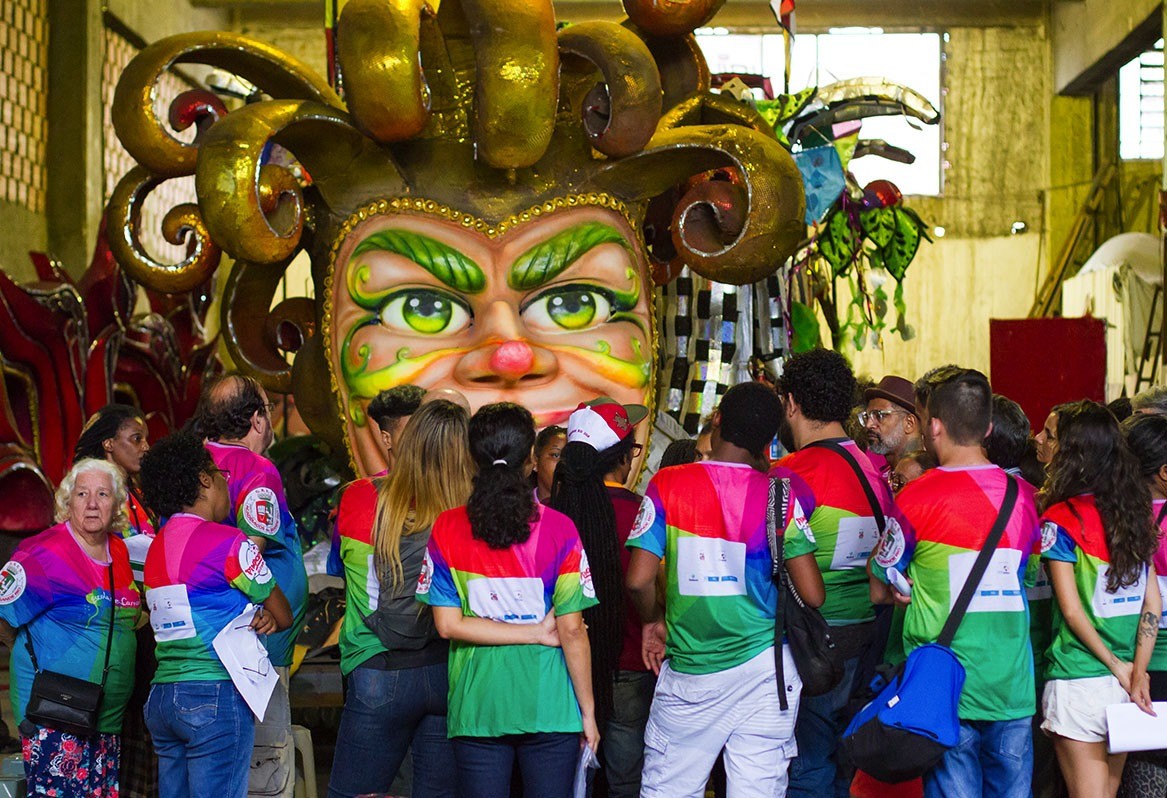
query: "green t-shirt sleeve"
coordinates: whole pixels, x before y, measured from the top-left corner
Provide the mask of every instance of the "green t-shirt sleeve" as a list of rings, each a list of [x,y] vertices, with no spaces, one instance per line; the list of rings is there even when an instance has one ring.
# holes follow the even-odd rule
[[[792,495],[787,515],[783,546],[784,558],[788,560],[802,555],[814,553],[817,549],[815,538],[798,497]]]
[[[557,616],[578,612],[598,604],[589,564],[580,539],[573,526],[572,533],[563,549],[552,599],[552,605]]]

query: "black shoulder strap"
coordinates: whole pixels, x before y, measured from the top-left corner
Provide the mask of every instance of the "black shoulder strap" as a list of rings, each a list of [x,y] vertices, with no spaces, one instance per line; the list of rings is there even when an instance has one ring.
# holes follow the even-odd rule
[[[979,584],[998,545],[1014,509],[1018,493],[1018,487],[1014,478],[1006,475],[1007,482],[1004,500],[993,526],[970,572],[937,640],[938,644],[946,647],[950,646]]]
[[[790,498],[790,484],[788,479],[770,478],[766,518],[767,538],[772,560],[772,569],[771,578],[778,590],[775,625],[775,641],[774,645],[776,672],[776,679],[781,711],[787,711],[788,707],[785,686],[783,655],[783,644],[786,591],[784,587],[784,537],[779,519],[785,519]]]
[[[835,453],[843,458],[851,468],[863,489],[872,511],[879,532],[881,537],[886,528],[886,520],[882,511],[882,507],[861,467],[852,454],[844,447],[832,440],[820,440],[807,444],[804,448],[809,448],[813,447],[822,448]]]

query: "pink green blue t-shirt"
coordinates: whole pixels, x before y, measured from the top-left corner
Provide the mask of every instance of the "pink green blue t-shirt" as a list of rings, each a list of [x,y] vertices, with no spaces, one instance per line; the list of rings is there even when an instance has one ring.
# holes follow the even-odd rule
[[[111,603],[109,564],[95,561],[82,549],[66,521],[22,541],[10,560],[0,571],[0,618],[17,630],[17,640],[12,650],[10,699],[17,724],[23,720],[35,671],[25,642],[30,638],[40,667],[95,683],[101,682],[110,635],[109,619],[112,606],[116,607],[109,660],[110,666],[98,719],[99,732],[121,734],[124,712],[133,684],[136,639],[134,631],[141,609],[141,598],[134,581],[125,544],[115,536],[108,536],[108,549],[113,565],[114,594]]]
[[[805,518],[814,510],[814,497],[796,475],[777,467],[768,476],[747,465],[709,461],[661,469],[650,482],[626,546],[643,549],[665,560],[667,573],[666,616],[666,654],[673,669],[686,674],[704,674],[722,671],[745,662],[774,645],[777,592],[771,579],[772,565],[766,523],[770,476],[791,479],[791,499],[781,526],[784,531],[784,557],[790,559],[815,552],[815,539]]]
[[[1167,501],[1161,499],[1153,501],[1153,514],[1160,532],[1159,545],[1153,560],[1159,589],[1163,598],[1163,606],[1159,623],[1159,630],[1149,667],[1150,670],[1163,671],[1167,670],[1167,511]]]
[[[911,601],[904,616],[904,653],[936,640],[995,521],[1004,498],[1007,474],[995,465],[932,469],[906,486],[896,497],[904,522],[899,528],[890,527],[872,561],[873,574],[887,582],[887,569],[894,567],[912,581]],[[1036,709],[1033,656],[1029,640],[1029,618],[1025,587],[1035,569],[1040,551],[1039,523],[1031,494],[1021,490],[1002,537],[951,645],[967,674],[958,709],[962,720],[1013,720],[1033,715]]]
[[[557,616],[579,612],[597,604],[590,571],[576,527],[567,516],[543,505],[537,505],[529,539],[499,551],[473,536],[465,506],[439,514],[433,526],[417,588],[417,600],[435,607],[458,607],[466,616],[516,624],[537,624],[553,609]],[[449,736],[495,737],[508,734],[582,731],[581,717],[562,649],[539,645],[483,646],[452,640],[449,655]]]
[[[146,604],[156,641],[157,670],[152,683],[199,681],[225,681],[231,679],[213,648],[213,639],[250,604],[263,604],[277,584],[259,548],[236,528],[206,520],[196,515],[181,513],[171,517],[158,534],[150,549],[145,566]]]
[[[217,467],[229,473],[228,484],[232,511],[225,523],[233,525],[250,537],[260,537],[266,540],[263,555],[276,581],[288,600],[293,614],[293,624],[287,629],[268,636],[267,647],[272,665],[289,666],[292,661],[295,639],[301,628],[306,610],[308,584],[298,531],[288,507],[279,471],[271,461],[242,446],[208,441],[207,447]]]
[[[1108,589],[1109,552],[1104,526],[1093,496],[1085,494],[1051,506],[1042,516],[1041,542],[1043,559],[1072,563],[1077,592],[1086,616],[1105,644],[1117,657],[1128,662],[1133,659],[1140,616],[1147,584],[1147,570],[1145,566],[1134,584],[1112,591]],[[1049,679],[1073,679],[1108,675],[1111,671],[1077,637],[1066,622],[1059,606],[1054,602],[1052,616],[1053,638],[1047,654]]]
[[[338,641],[341,655],[341,672],[346,675],[371,657],[388,651],[377,636],[362,620],[377,609],[380,591],[372,537],[377,503],[377,486],[373,479],[366,478],[351,483],[341,495],[335,527],[339,538],[338,551],[346,584],[346,608]]]
[[[849,625],[874,620],[866,564],[880,533],[867,495],[851,467],[839,454],[826,448],[808,446],[783,458],[778,465],[790,469],[804,480],[814,494],[815,508],[808,518],[817,546],[815,555],[826,588],[826,599],[820,610],[830,625]],[[844,438],[832,441],[848,451],[859,465],[879,504],[887,525],[900,524],[899,514],[887,483],[878,470],[852,440]]]

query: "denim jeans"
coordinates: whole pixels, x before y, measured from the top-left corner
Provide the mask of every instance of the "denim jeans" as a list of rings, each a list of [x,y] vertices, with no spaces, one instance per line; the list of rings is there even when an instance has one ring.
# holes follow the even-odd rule
[[[523,794],[532,798],[571,798],[575,771],[581,752],[581,736],[577,733],[532,733],[491,738],[477,737],[456,737],[452,740],[462,798],[508,798],[514,762],[517,758],[523,784]]]
[[[600,747],[610,798],[635,798],[639,797],[644,755],[644,733],[650,711],[656,678],[652,671],[617,671],[614,677],[613,694],[613,714],[602,737]]]
[[[851,695],[859,658],[846,659],[842,681],[833,689],[824,695],[803,698],[795,730],[799,756],[791,762],[788,795],[792,798],[847,798],[851,781],[838,771],[837,755],[841,754],[841,737],[845,727],[844,713]]]
[[[152,687],[145,706],[146,721],[159,759],[159,794],[171,798],[204,798],[209,795],[227,798],[242,798],[246,795],[251,752],[254,738],[254,716],[242,697],[230,681],[192,681],[158,684]]]
[[[414,798],[452,798],[456,795],[457,773],[453,766],[453,750],[447,736],[447,701],[448,683],[447,666],[445,662],[421,667],[387,670],[357,666],[348,676],[346,697],[338,734],[328,792],[329,798],[349,798],[368,793],[388,793],[406,755],[412,745]]]
[[[1031,790],[1033,755],[1031,717],[1006,721],[961,721],[959,743],[946,753],[939,764],[924,777],[925,798],[1029,798]]]

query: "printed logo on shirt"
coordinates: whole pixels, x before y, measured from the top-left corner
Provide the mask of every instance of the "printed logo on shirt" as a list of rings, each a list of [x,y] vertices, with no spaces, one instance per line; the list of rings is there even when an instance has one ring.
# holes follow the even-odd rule
[[[586,553],[581,552],[580,569],[580,579],[581,589],[585,596],[589,598],[594,598],[596,594],[591,571],[587,558]]]
[[[416,591],[417,594],[428,594],[430,591],[434,569],[433,561],[428,550],[424,554],[422,566],[418,579]]]
[[[240,567],[245,575],[258,584],[263,585],[272,580],[272,575],[257,545],[248,539],[239,549],[238,558]]]
[[[0,571],[0,605],[7,605],[18,599],[26,589],[27,583],[27,577],[23,567],[19,562],[9,561]]]
[[[812,545],[817,543],[815,536],[798,499],[793,499],[793,518],[796,526]]]
[[[652,527],[656,517],[655,506],[651,498],[645,497],[642,501],[632,529],[629,535],[630,540],[638,538],[647,532]]]
[[[544,585],[541,579],[534,577],[481,577],[467,581],[467,603],[476,616],[509,623],[522,624],[537,624],[547,613],[544,595]]]
[[[676,545],[676,569],[678,590],[681,595],[705,597],[747,595],[746,564],[747,547],[746,543],[696,536],[686,536],[678,539]]]
[[[243,513],[245,522],[253,529],[263,534],[270,535],[276,533],[279,529],[280,523],[278,506],[275,493],[272,489],[265,487],[258,487],[249,492],[243,501]]]
[[[1103,619],[1137,614],[1141,611],[1147,582],[1147,570],[1143,570],[1135,584],[1122,587],[1113,592],[1109,591],[1107,584],[1109,565],[1104,563],[1099,566],[1092,603],[1096,617]]]
[[[875,557],[876,563],[882,567],[887,568],[897,564],[903,556],[906,548],[906,542],[904,533],[896,518],[887,517],[885,531],[881,545]]]
[[[1058,528],[1056,524],[1051,521],[1047,521],[1041,524],[1041,552],[1045,553],[1052,549],[1057,540]]]

